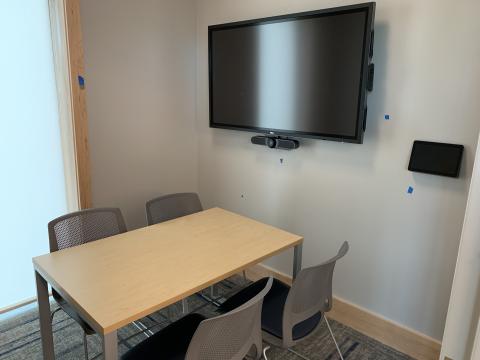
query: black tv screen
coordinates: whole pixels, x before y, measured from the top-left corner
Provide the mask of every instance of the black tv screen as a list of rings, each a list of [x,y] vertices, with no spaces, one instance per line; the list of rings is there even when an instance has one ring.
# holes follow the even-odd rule
[[[357,143],[362,143],[366,110],[366,100],[368,69],[373,47],[373,28],[375,2],[277,17],[210,26],[209,35],[210,127],[244,130],[279,135],[322,138]]]

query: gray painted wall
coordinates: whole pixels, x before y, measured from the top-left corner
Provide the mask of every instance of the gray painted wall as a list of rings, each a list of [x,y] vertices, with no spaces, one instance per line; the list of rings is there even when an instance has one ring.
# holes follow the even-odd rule
[[[195,3],[190,0],[161,1],[101,0],[81,0],[81,13],[85,52],[87,100],[89,120],[92,172],[93,206],[120,206],[130,228],[142,226],[146,224],[144,206],[146,200],[164,193],[197,190],[197,144],[195,130]]]
[[[377,0],[375,62],[377,71],[374,91],[369,98],[369,116],[364,145],[356,145],[304,139],[300,149],[291,152],[271,150],[249,144],[251,134],[208,128],[207,26],[211,24],[322,8],[350,3],[342,0],[174,0],[101,0],[82,0],[82,10],[92,165],[94,206],[112,205],[121,207],[131,228],[144,225],[144,201],[157,194],[198,189],[205,206],[221,206],[305,236],[304,265],[313,265],[331,256],[345,239],[351,242],[351,252],[336,268],[334,287],[337,296],[437,339],[442,336],[479,126],[480,53],[478,12],[480,3],[474,0],[451,1],[443,0]],[[462,143],[467,147],[460,180],[410,173],[406,169],[413,139],[422,139]],[[291,252],[268,261],[268,265],[286,273],[291,270]],[[412,196],[405,193],[408,186],[415,187]],[[391,121],[382,120],[385,113],[391,114]]]
[[[480,24],[477,19],[480,6],[479,1],[413,0],[377,0],[375,58],[376,70],[375,89],[369,99],[369,115],[364,145],[356,145],[314,140],[303,140],[300,149],[291,152],[275,151],[249,144],[251,133],[208,128],[207,26],[211,24],[324,8],[353,2],[334,0],[198,0],[197,35],[197,126],[199,139],[199,188],[202,199],[207,206],[218,205],[305,236],[304,265],[316,264],[334,254],[342,241],[349,240],[352,252],[337,267],[334,282],[334,290],[337,296],[437,339],[442,337],[479,126],[480,105],[478,98],[480,91],[479,42]],[[467,147],[460,180],[411,173],[406,170],[413,139],[421,139],[461,143]],[[281,271],[291,272],[291,253],[271,259],[267,264]],[[383,114],[391,114],[391,120],[385,122]],[[407,194],[408,185],[415,189],[412,195]]]

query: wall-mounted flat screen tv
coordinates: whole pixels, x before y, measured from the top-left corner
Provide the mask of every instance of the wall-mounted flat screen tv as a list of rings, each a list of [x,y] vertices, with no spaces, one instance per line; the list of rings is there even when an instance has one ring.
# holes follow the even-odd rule
[[[373,30],[375,3],[366,3],[303,13],[210,26],[208,30],[209,46],[210,127],[236,129],[282,136],[309,137],[357,143],[362,143],[367,111],[366,99],[369,75],[369,66],[373,53]]]

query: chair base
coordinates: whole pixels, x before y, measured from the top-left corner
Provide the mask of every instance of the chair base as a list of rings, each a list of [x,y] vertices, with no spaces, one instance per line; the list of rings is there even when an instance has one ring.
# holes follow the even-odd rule
[[[189,313],[189,309],[188,300],[189,299],[185,298],[183,299],[182,300],[182,313],[183,315],[187,315]],[[212,302],[215,297],[215,292],[214,285],[211,285],[210,288],[210,299],[200,293],[196,293],[199,295],[210,302]]]
[[[271,346],[266,346],[263,350],[263,356],[264,360],[268,360],[266,353],[268,349],[269,351],[270,347]]]
[[[183,314],[187,314],[189,312],[188,301],[185,297],[183,300],[182,298],[182,312]]]
[[[285,349],[291,353],[305,360],[310,360],[309,358],[297,352],[290,347],[286,348],[283,344],[282,339],[279,339],[263,331],[263,335],[264,341],[273,346],[280,348]],[[333,332],[331,328],[328,320],[324,312],[322,318],[325,318],[325,321],[330,334],[341,360],[344,360],[343,355],[334,336]],[[310,334],[307,336],[309,337],[317,332],[321,324],[321,320],[316,329]],[[264,350],[264,356],[266,360],[265,354]]]
[[[85,360],[89,360],[88,349],[87,339],[87,335],[84,331],[83,334],[83,342],[84,350]]]
[[[344,360],[343,356],[341,352],[337,342],[334,336],[333,331],[332,331],[329,323],[327,318],[324,313],[325,323],[326,321],[326,323],[331,336],[335,344],[337,350],[341,359],[342,360]]]
[[[85,360],[89,360],[88,349],[87,338],[87,334],[84,330],[83,332],[83,343]],[[58,311],[62,310],[61,306],[51,313],[51,315],[50,319],[53,326],[53,322],[54,316]]]
[[[310,359],[299,353],[290,348],[289,348],[286,350],[293,354],[305,360],[310,360]]]
[[[147,338],[155,334],[154,333],[154,332],[150,330],[147,326],[140,321],[134,321],[131,323],[147,337]]]

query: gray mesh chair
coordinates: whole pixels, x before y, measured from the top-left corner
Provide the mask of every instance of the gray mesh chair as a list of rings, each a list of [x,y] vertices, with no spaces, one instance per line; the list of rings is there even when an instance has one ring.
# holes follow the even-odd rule
[[[94,241],[111,236],[126,232],[126,226],[122,215],[120,209],[116,208],[100,208],[96,209],[91,209],[75,212],[56,218],[48,223],[49,242],[50,246],[50,252],[53,252]],[[83,335],[85,358],[88,360],[88,352],[86,336],[96,333],[61,296],[56,290],[52,288],[52,293],[53,297],[60,307],[52,313],[51,320],[52,322],[55,312],[61,309],[77,322],[82,328],[84,333]]]
[[[333,334],[326,315],[332,308],[332,285],[333,273],[336,261],[345,256],[349,249],[348,242],[344,242],[336,256],[321,264],[313,267],[302,269],[294,281],[291,287],[278,280],[274,280],[272,288],[265,298],[262,313],[262,327],[264,335],[264,340],[273,345],[281,347],[305,359],[305,357],[290,348],[315,333],[324,318],[341,359],[343,360],[343,356]],[[227,312],[243,303],[256,294],[264,285],[268,279],[264,278],[243,289],[223,303],[219,308],[219,312]]]
[[[194,193],[176,193],[158,197],[147,202],[146,205],[146,213],[148,225],[152,225],[195,213],[203,210],[198,194]],[[182,302],[183,308],[183,313],[188,312],[188,305],[185,298]],[[211,286],[211,297],[213,298],[214,292],[213,286]],[[246,274],[244,270],[243,275],[246,281]]]
[[[196,193],[177,193],[175,194],[171,194],[158,197],[147,202],[146,204],[147,224],[151,225],[174,219],[180,217],[192,214],[203,210],[199,197]]]
[[[263,288],[252,298],[237,308],[225,314],[208,319],[199,314],[190,314],[164,328],[151,337],[145,340],[131,349],[123,356],[121,360],[132,360],[136,359],[147,360],[151,359],[174,360],[242,360],[248,355],[252,355],[256,359],[261,358],[262,350],[261,317],[263,299],[270,289],[273,283],[272,278],[268,278]]]

